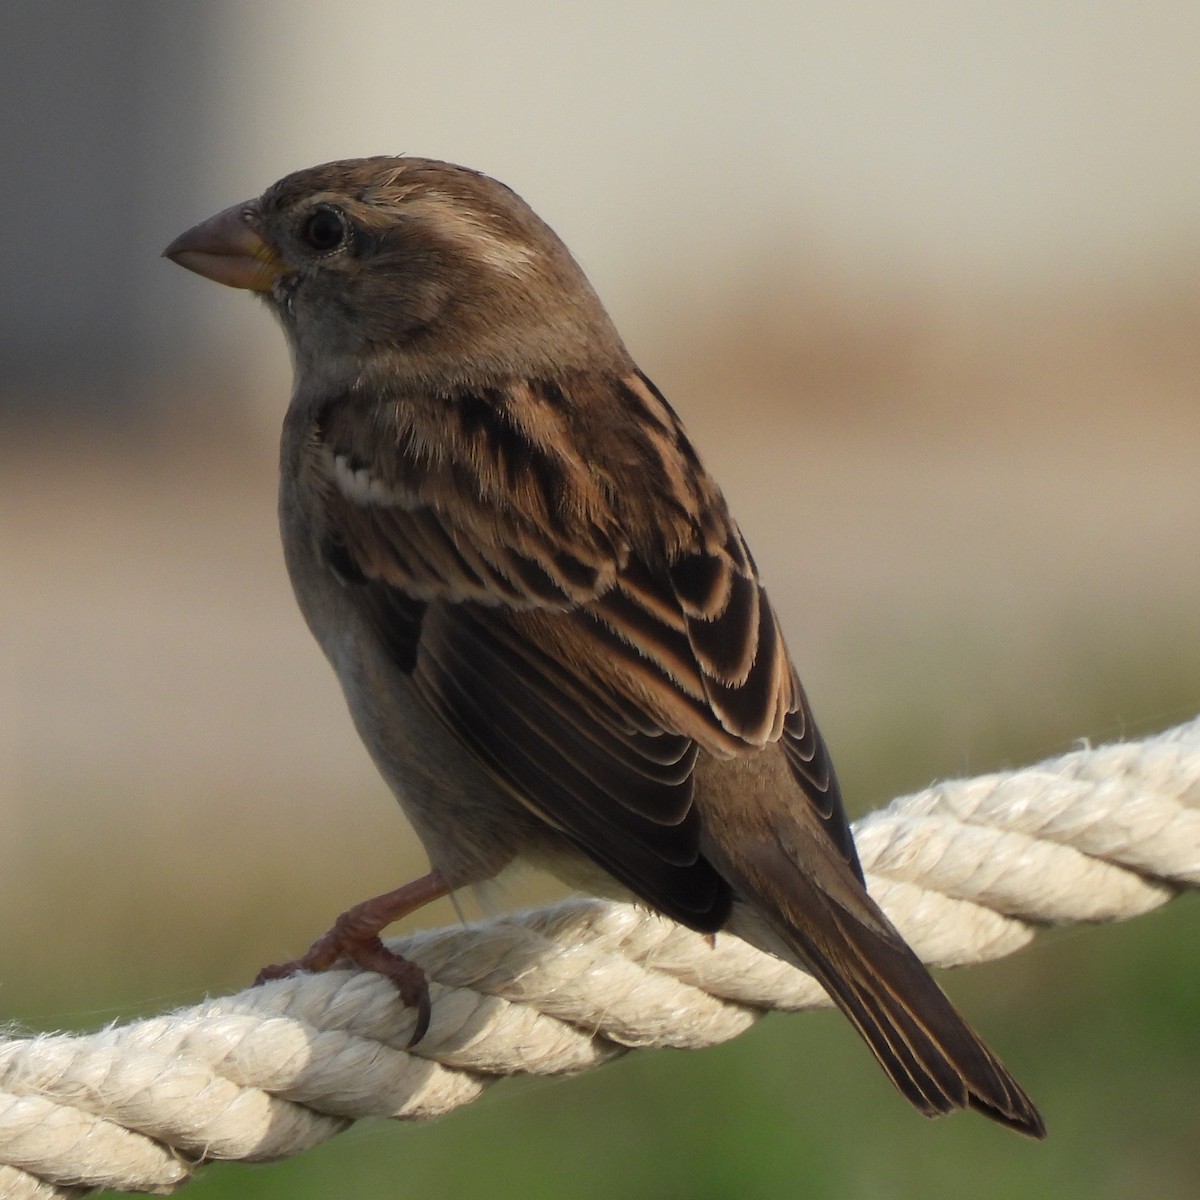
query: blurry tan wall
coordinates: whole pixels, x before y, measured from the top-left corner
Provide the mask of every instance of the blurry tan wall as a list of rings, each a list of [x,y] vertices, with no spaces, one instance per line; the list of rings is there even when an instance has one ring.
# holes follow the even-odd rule
[[[1196,272],[1200,158],[1194,151],[1194,114],[1200,110],[1200,8],[1186,0],[1078,5],[917,3],[612,3],[595,7],[533,2],[511,4],[216,0],[201,6],[145,0],[81,5],[64,0],[9,0],[0,45],[4,212],[19,231],[1,262],[0,337],[6,374],[21,366],[22,394],[37,390],[37,368],[78,388],[107,352],[130,368],[214,354],[281,378],[286,370],[266,324],[163,268],[156,251],[182,224],[261,188],[284,172],[328,157],[407,150],[481,166],[515,186],[567,237],[626,328],[641,339],[671,320],[667,297],[717,293],[726,281],[790,255],[799,280],[868,296],[915,286],[955,298],[966,289],[1045,289],[1072,283],[1103,291]]]

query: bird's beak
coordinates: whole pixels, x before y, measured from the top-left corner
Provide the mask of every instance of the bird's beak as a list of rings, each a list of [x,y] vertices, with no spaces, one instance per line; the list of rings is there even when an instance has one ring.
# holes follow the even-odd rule
[[[200,223],[179,236],[163,251],[163,255],[179,265],[210,279],[228,286],[260,292],[269,291],[284,269],[282,260],[254,228],[255,207],[251,204],[239,204],[231,207]]]

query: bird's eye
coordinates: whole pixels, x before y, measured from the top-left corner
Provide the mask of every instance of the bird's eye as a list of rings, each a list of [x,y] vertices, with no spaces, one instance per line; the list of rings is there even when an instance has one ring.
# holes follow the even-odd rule
[[[310,248],[323,253],[332,251],[344,245],[348,239],[348,229],[345,217],[340,211],[331,207],[319,207],[312,212],[305,221],[301,230],[301,237]]]

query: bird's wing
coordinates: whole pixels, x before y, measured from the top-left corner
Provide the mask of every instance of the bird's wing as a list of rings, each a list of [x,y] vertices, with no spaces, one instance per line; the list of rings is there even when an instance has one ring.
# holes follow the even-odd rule
[[[526,382],[442,397],[425,414],[418,402],[358,408],[354,396],[326,405],[314,427],[306,462],[322,499],[320,541],[328,566],[338,573],[389,651],[465,747],[517,798],[643,898],[695,928],[719,927],[729,904],[728,889],[699,853],[699,817],[692,804],[692,771],[699,747],[720,757],[737,757],[779,740],[797,780],[848,860],[856,862],[833,771],[750,556],[718,490],[702,470],[668,406],[642,376],[606,384],[650,413],[621,451],[644,459],[625,492],[587,457],[586,433],[570,427],[570,399],[556,386]]]

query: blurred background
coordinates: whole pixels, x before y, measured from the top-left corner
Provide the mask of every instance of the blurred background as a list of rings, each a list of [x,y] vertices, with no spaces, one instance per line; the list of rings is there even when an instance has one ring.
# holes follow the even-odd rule
[[[510,183],[563,235],[607,301],[635,356],[681,412],[739,516],[774,598],[856,815],[935,779],[1019,765],[1071,747],[1166,729],[1200,711],[1200,299],[1199,8],[1188,0],[1128,4],[786,3],[432,4],[8,0],[0,52],[0,199],[11,233],[0,259],[0,613],[0,1020],[28,1029],[87,1028],[244,986],[262,964],[300,952],[343,907],[421,871],[422,854],[355,738],[334,681],[293,606],[274,529],[275,443],[290,384],[283,339],[249,298],[207,284],[158,258],[174,234],[296,168],[347,155],[408,151],[472,164]],[[735,1044],[700,1054],[640,1054],[583,1079],[498,1086],[472,1108],[431,1126],[366,1125],[288,1165],[212,1168],[189,1192],[198,1197],[767,1198],[801,1193],[834,1197],[1193,1197],[1199,1170],[1200,982],[1194,951],[1200,910],[1190,897],[1129,925],[1052,934],[1018,957],[948,977],[947,987],[1043,1106],[1052,1140],[1036,1147],[968,1116],[928,1125],[909,1113],[835,1014],[769,1018]]]

